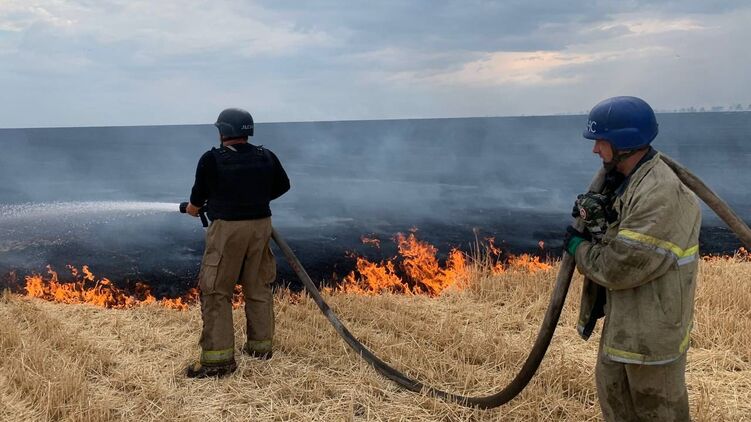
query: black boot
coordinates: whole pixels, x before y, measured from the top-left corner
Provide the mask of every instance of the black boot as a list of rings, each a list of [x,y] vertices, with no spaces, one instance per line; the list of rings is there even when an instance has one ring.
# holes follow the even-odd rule
[[[223,377],[231,374],[237,369],[237,365],[234,359],[228,362],[207,364],[207,363],[196,362],[188,366],[185,371],[186,377],[191,378]]]
[[[272,358],[273,354],[272,350],[261,351],[255,350],[250,348],[247,343],[246,343],[242,350],[246,354],[252,357],[263,360],[267,360]]]

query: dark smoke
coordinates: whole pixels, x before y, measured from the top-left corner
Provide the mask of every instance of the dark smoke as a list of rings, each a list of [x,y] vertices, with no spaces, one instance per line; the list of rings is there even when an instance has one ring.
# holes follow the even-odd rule
[[[584,116],[485,118],[259,124],[252,142],[267,145],[280,157],[294,185],[289,193],[272,204],[275,226],[286,236],[316,279],[326,279],[347,274],[353,263],[344,253],[353,250],[376,257],[392,255],[388,240],[394,233],[419,227],[418,235],[446,252],[451,245],[467,248],[479,228],[479,237],[494,236],[508,251],[537,251],[537,241],[544,240],[556,254],[574,197],[584,189],[600,164],[590,151],[592,143],[581,138]],[[0,129],[0,275],[40,272],[49,263],[62,270],[65,264],[89,264],[95,272],[124,284],[143,279],[157,286],[157,294],[168,294],[183,290],[195,280],[203,246],[202,229],[198,221],[177,213],[177,203],[187,199],[199,155],[218,142],[215,129],[211,125],[36,129]],[[698,174],[747,220],[751,218],[751,197],[746,192],[751,183],[751,113],[660,114],[660,134],[655,145]],[[741,245],[707,210],[701,247],[704,252],[729,252]],[[359,243],[363,233],[381,237],[384,250],[380,252]],[[282,279],[294,279],[288,268],[281,266]]]

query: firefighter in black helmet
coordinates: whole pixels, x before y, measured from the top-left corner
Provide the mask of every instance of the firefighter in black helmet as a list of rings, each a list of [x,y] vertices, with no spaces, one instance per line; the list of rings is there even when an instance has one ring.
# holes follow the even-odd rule
[[[229,108],[222,111],[219,115],[215,124],[214,124],[218,129],[220,134],[220,138],[234,138],[251,137],[254,135],[254,122],[250,113],[245,110],[237,108]]]
[[[245,301],[247,325],[247,340],[242,351],[261,360],[271,358],[274,327],[273,301],[271,285],[276,276],[276,263],[269,246],[272,231],[270,202],[288,191],[290,186],[288,177],[276,155],[266,148],[248,143],[248,138],[254,134],[254,122],[249,112],[236,108],[229,108],[221,112],[215,124],[219,131],[221,146],[205,153],[199,161],[187,211],[191,216],[198,216],[199,210],[205,206],[211,223],[206,234],[206,245],[199,276],[203,325],[200,343],[202,349],[200,360],[186,368],[186,376],[193,378],[228,375],[236,369],[231,301],[235,285],[241,284]]]

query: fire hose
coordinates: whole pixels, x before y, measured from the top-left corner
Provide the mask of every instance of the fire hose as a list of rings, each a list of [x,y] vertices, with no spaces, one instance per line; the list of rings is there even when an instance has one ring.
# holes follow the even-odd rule
[[[357,353],[380,374],[407,390],[433,396],[466,406],[487,409],[498,407],[510,401],[525,388],[536,372],[546,352],[558,323],[571,281],[575,266],[574,258],[567,253],[563,254],[554,289],[540,329],[530,352],[518,373],[507,386],[492,395],[477,397],[470,397],[447,392],[427,385],[407,376],[379,358],[365,346],[350,332],[324,300],[317,288],[290,247],[277,231],[273,228],[272,237],[284,254],[291,267],[303,283],[307,291],[339,335],[351,349]],[[734,213],[732,209],[696,176],[676,162],[661,153],[662,160],[673,170],[680,180],[714,211],[730,228],[747,248],[751,251],[751,229]],[[593,192],[601,192],[603,187],[605,172],[602,168],[592,180],[589,190]],[[573,225],[578,231],[583,229],[582,222],[577,218]]]

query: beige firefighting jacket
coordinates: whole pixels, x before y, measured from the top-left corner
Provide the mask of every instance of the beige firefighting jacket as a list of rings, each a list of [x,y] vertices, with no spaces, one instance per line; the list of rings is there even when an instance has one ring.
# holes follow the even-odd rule
[[[698,240],[701,221],[700,209],[696,197],[661,159],[658,153],[638,167],[624,183],[614,201],[613,208],[618,214],[617,220],[609,225],[602,242],[598,244],[582,242],[575,255],[578,270],[586,276],[579,319],[579,331],[585,339],[590,334],[581,332],[592,316],[597,288],[589,280],[605,288],[605,324],[603,329],[602,350],[610,359],[624,363],[649,364],[663,364],[675,360],[687,350],[693,315],[693,308],[699,257]]]

